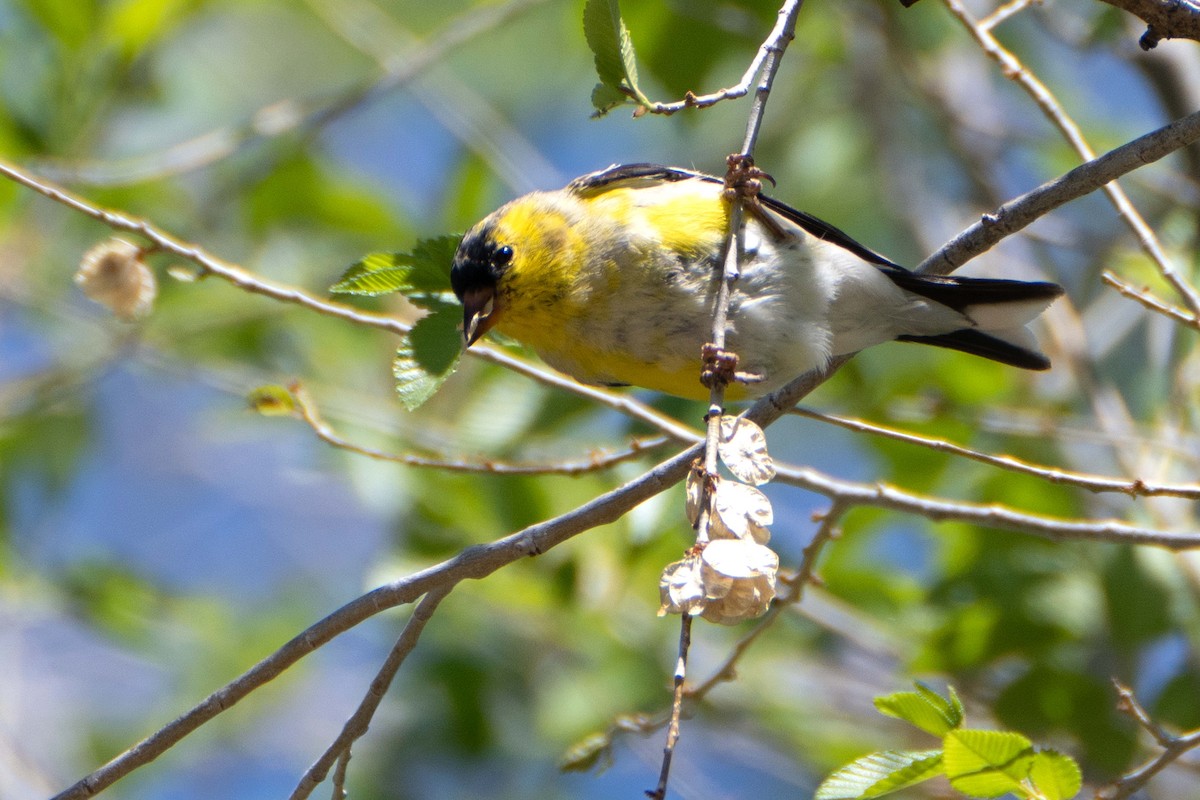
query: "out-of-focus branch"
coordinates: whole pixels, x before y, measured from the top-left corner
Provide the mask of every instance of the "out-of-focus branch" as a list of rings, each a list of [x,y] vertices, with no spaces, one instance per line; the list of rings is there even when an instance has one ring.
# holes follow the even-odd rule
[[[665,436],[632,439],[627,447],[613,452],[594,452],[584,459],[541,464],[510,463],[493,460],[470,460],[463,458],[421,456],[412,454],[392,453],[352,443],[333,430],[321,417],[305,391],[297,383],[288,388],[295,403],[295,415],[311,427],[318,438],[334,447],[374,459],[413,467],[458,472],[503,475],[561,475],[574,476],[603,470],[639,457],[648,451],[662,446],[671,440]]]
[[[323,102],[283,99],[260,108],[246,121],[212,130],[157,152],[122,159],[66,162],[44,161],[37,164],[38,171],[57,180],[104,186],[125,185],[186,173],[209,165],[227,157],[254,141],[318,130],[351,111],[413,82],[468,42],[548,0],[511,0],[504,4],[472,7],[468,12],[450,19],[440,30],[403,60],[392,59],[382,74],[344,90]]]
[[[1006,470],[1034,476],[1055,484],[1072,486],[1094,492],[1117,492],[1133,496],[1169,496],[1200,500],[1200,484],[1179,484],[1147,482],[1141,479],[1121,479],[1083,473],[1035,464],[1010,456],[1000,456],[967,448],[945,440],[923,436],[859,420],[826,414],[798,407],[792,413],[838,426],[844,429],[876,435],[977,461]]]
[[[452,587],[440,587],[429,592],[417,605],[397,641],[369,686],[368,692],[335,739],[322,755],[306,772],[291,795],[289,800],[305,800],[324,779],[336,761],[339,765],[338,773],[335,777],[335,790],[344,798],[344,776],[353,743],[367,732],[371,720],[403,662],[415,647],[423,629]]]
[[[1107,285],[1115,289],[1121,294],[1134,300],[1148,309],[1179,323],[1195,329],[1200,330],[1200,319],[1196,315],[1178,308],[1161,300],[1145,289],[1138,289],[1117,277],[1113,272],[1107,270],[1102,273],[1102,281]]]
[[[1151,779],[1185,753],[1200,746],[1200,728],[1181,735],[1173,735],[1153,720],[1137,699],[1130,688],[1114,681],[1119,698],[1118,709],[1129,715],[1145,730],[1151,735],[1162,750],[1159,754],[1141,766],[1095,793],[1097,800],[1125,800],[1133,795]]]
[[[989,213],[945,244],[921,263],[917,271],[935,274],[948,274],[973,258],[988,250],[1004,238],[1017,232],[1061,205],[1084,196],[1125,174],[1162,158],[1181,148],[1200,140],[1200,112],[1195,112],[1087,162],[1029,192],[1006,203]]]
[[[1066,112],[1048,88],[1027,69],[1015,55],[1002,46],[989,30],[982,27],[966,9],[960,0],[944,0],[947,6],[969,31],[984,52],[1001,66],[1004,75],[1020,85],[1034,100],[1043,113],[1060,131],[1083,161],[1093,163],[1096,159],[1096,155],[1075,122]],[[1200,294],[1177,273],[1149,225],[1145,222],[1121,187],[1114,180],[1108,180],[1101,187],[1121,217],[1137,238],[1142,249],[1154,262],[1164,278],[1178,293],[1192,312],[1200,315]]]

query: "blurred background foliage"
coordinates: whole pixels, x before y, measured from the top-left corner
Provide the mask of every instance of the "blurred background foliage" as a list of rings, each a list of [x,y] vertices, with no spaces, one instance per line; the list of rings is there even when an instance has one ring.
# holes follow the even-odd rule
[[[230,680],[306,626],[364,590],[578,505],[639,472],[666,452],[583,478],[459,475],[403,469],[330,450],[295,420],[254,416],[244,398],[256,385],[302,379],[325,417],[356,442],[393,450],[550,461],[621,446],[642,429],[618,414],[470,360],[418,413],[403,412],[390,393],[391,338],[208,281],[193,282],[156,256],[161,292],[154,315],[136,326],[113,321],[70,283],[81,253],[110,234],[99,223],[0,181],[0,796],[20,800],[58,791]],[[594,76],[574,0],[528,0],[512,5],[373,0],[0,0],[0,153],[105,205],[142,216],[266,277],[320,293],[367,251],[408,249],[418,237],[461,231],[505,199],[615,162],[655,161],[717,171],[744,135],[745,101],[667,118],[589,117]],[[869,749],[930,745],[872,710],[871,696],[904,688],[913,676],[955,683],[975,723],[1007,725],[1076,756],[1094,785],[1143,758],[1133,726],[1116,712],[1110,676],[1126,681],[1164,723],[1200,725],[1196,557],[1101,544],[1056,544],[1018,535],[859,509],[819,568],[825,582],[768,634],[686,725],[671,785],[674,797],[807,796],[822,774]],[[351,762],[353,797],[631,797],[653,784],[662,737],[619,737],[606,772],[559,773],[556,762],[571,745],[623,714],[665,708],[678,623],[656,618],[658,571],[689,543],[677,488],[611,525],[452,593],[430,625]],[[807,4],[772,95],[757,160],[778,180],[777,196],[825,218],[902,263],[915,263],[995,204],[1069,169],[1077,161],[1025,95],[1001,76],[936,0],[905,10],[892,0]],[[864,352],[811,398],[812,405],[1040,462],[1145,479],[1194,479],[1198,460],[1195,339],[1100,286],[1102,267],[1161,289],[1152,268],[1104,200],[1093,196],[1059,211],[970,265],[968,273],[1058,280],[1070,290],[1039,333],[1057,368],[1035,376],[956,354],[895,344]],[[113,790],[127,798],[281,797],[338,732],[408,615],[401,608],[346,634]],[[1099,151],[1124,142],[1200,105],[1196,44],[1170,41],[1142,54],[1135,22],[1101,2],[1049,2],[1006,21],[997,33],[1056,92]],[[1062,516],[1120,517],[1142,524],[1195,531],[1194,503],[1088,494],[797,417],[770,429],[774,457],[847,477]],[[736,82],[776,16],[775,0],[666,0],[625,4],[645,87],[664,101]],[[1136,172],[1124,183],[1186,275],[1195,274],[1200,197],[1195,153]],[[777,549],[794,566],[824,500],[774,485]],[[691,674],[706,677],[742,631],[698,625]],[[1146,798],[1190,797],[1198,782],[1194,760],[1159,777]],[[700,405],[646,395],[645,400],[698,425]],[[411,318],[414,312],[390,298],[360,304]],[[482,29],[466,42],[444,44],[446,35],[474,23]]]

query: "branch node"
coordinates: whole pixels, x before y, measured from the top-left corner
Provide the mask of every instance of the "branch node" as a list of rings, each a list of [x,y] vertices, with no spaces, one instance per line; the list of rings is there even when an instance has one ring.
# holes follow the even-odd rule
[[[1138,44],[1143,51],[1149,51],[1155,48],[1164,37],[1151,23],[1139,39]]]

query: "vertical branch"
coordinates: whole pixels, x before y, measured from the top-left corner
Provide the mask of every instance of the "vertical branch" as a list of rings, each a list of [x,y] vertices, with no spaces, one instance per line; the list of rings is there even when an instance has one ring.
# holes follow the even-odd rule
[[[721,418],[724,414],[725,388],[735,373],[736,355],[725,352],[730,296],[739,276],[745,241],[745,202],[756,202],[759,172],[753,170],[753,151],[759,135],[768,97],[783,54],[794,35],[797,17],[804,0],[785,0],[778,14],[778,23],[761,50],[766,53],[752,104],[742,151],[729,157],[726,179],[726,196],[730,202],[728,235],[717,275],[717,293],[709,342],[704,349],[701,379],[710,389],[704,462],[705,479],[700,513],[697,522],[697,546],[708,543],[711,514],[712,487],[718,472],[718,446],[721,434]],[[680,733],[679,724],[685,692],[687,656],[691,636],[692,616],[685,611],[681,617],[680,645],[674,680],[674,695],[658,785],[646,796],[660,800],[665,798],[672,758]]]

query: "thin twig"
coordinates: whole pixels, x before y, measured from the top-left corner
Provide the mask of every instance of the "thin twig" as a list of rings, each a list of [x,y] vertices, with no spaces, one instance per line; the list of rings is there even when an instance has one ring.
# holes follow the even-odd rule
[[[1200,317],[1170,304],[1154,296],[1146,289],[1138,289],[1120,279],[1109,270],[1105,270],[1101,276],[1103,283],[1115,289],[1121,294],[1136,301],[1148,309],[1164,316],[1174,321],[1200,331]]]
[[[837,479],[808,468],[776,463],[776,481],[806,489],[852,506],[869,506],[919,515],[933,521],[961,521],[987,528],[1015,531],[1056,541],[1085,541],[1119,543],[1160,547],[1168,550],[1179,551],[1200,548],[1200,533],[1183,532],[1175,533],[1133,526],[1116,520],[1079,521],[1017,511],[999,504],[985,504],[945,500],[911,492],[882,483],[867,484]]]
[[[117,230],[134,233],[148,240],[154,249],[189,261],[200,268],[199,277],[210,276],[219,278],[244,291],[306,308],[317,313],[401,336],[406,335],[412,326],[387,315],[376,314],[314,296],[294,287],[270,281],[213,255],[200,246],[186,242],[164,231],[146,219],[106,209],[0,159],[0,174],[48,198]],[[545,368],[493,347],[481,343],[465,351],[468,356],[500,365],[548,386],[572,392],[652,426],[681,443],[693,443],[697,437],[695,431],[627,395],[581,384]]]
[[[538,464],[524,464],[504,462],[490,459],[474,461],[461,458],[441,458],[388,452],[350,442],[334,431],[321,417],[305,391],[296,383],[290,387],[298,417],[311,427],[317,437],[331,446],[374,459],[413,467],[434,469],[452,472],[503,475],[558,475],[575,476],[603,470],[640,457],[646,452],[664,445],[671,441],[667,436],[633,438],[627,447],[619,451],[605,453],[596,451],[583,460]]]
[[[1009,236],[1019,231],[1061,205],[1084,196],[1127,173],[1160,159],[1200,139],[1200,110],[1138,138],[1083,164],[1027,193],[1005,203],[960,233],[923,261],[916,271],[934,274],[948,274]]]
[[[634,507],[683,480],[700,451],[698,444],[662,463],[645,474],[566,513],[489,543],[466,548],[450,559],[361,595],[297,635],[243,674],[216,691],[181,716],[167,724],[56,796],[53,800],[78,800],[92,797],[132,771],[152,761],[200,727],[276,677],[322,645],[386,609],[412,602],[422,595],[440,589],[448,589],[465,579],[482,579],[518,559],[541,554],[580,533],[618,520]]]
[[[1032,5],[1041,5],[1044,0],[1012,0],[999,7],[989,15],[978,22],[980,28],[986,31],[990,31],[1004,21]]]
[[[453,586],[443,586],[431,590],[417,605],[396,642],[378,671],[362,701],[344,725],[340,733],[321,756],[308,769],[290,796],[290,800],[305,800],[324,779],[335,762],[348,763],[353,743],[367,732],[370,722],[403,662],[415,647],[425,626],[432,617],[441,601],[448,595]],[[335,798],[338,789],[344,786],[344,770],[339,765],[339,771],[343,772],[341,782],[335,781]]]
[[[977,461],[1006,470],[1034,476],[1054,484],[1072,486],[1094,492],[1117,492],[1133,496],[1168,496],[1200,500],[1200,484],[1177,484],[1148,482],[1141,479],[1119,479],[1034,464],[1011,456],[999,456],[967,448],[943,439],[928,437],[860,420],[837,416],[797,407],[790,413],[838,426],[848,430],[876,435]]]
[[[1137,699],[1130,688],[1114,680],[1119,699],[1118,709],[1128,714],[1153,737],[1162,750],[1159,754],[1136,769],[1096,792],[1096,800],[1125,800],[1133,795],[1156,775],[1184,754],[1200,746],[1200,728],[1181,735],[1171,734],[1153,720]]]
[[[673,678],[673,699],[670,714],[668,718],[668,732],[663,754],[657,786],[654,790],[645,792],[646,796],[655,800],[664,800],[666,793],[673,756],[680,734],[680,726],[685,688],[686,673],[691,637],[693,617],[685,612],[681,617],[679,645],[676,667]]]
[[[947,6],[969,31],[986,54],[1000,65],[1004,75],[1025,89],[1045,115],[1060,131],[1084,162],[1094,161],[1097,157],[1077,125],[1045,85],[1034,76],[1011,52],[1004,48],[992,34],[977,23],[960,0],[944,0]],[[1138,212],[1121,187],[1114,180],[1104,184],[1102,188],[1119,215],[1134,234],[1143,250],[1156,265],[1161,275],[1176,291],[1193,314],[1200,314],[1200,293],[1178,274],[1163,250],[1153,231]]]
[[[760,73],[766,74],[767,70],[764,66],[777,50],[780,41],[790,41],[794,31],[795,18],[804,0],[786,0],[778,14],[776,24],[759,49],[739,82],[733,86],[703,95],[696,95],[689,92],[683,100],[669,103],[659,102],[647,106],[646,110],[650,113],[670,115],[688,108],[703,108],[725,100],[740,98],[746,95]]]
[[[284,99],[273,102],[255,111],[246,121],[206,132],[157,152],[114,161],[38,162],[38,170],[59,180],[80,182],[96,186],[124,185],[183,174],[205,167],[230,156],[252,142],[280,137],[287,134],[317,131],[340,117],[411,83],[424,75],[463,45],[549,0],[511,0],[501,5],[473,6],[470,10],[451,19],[402,61],[394,57],[381,74],[342,90],[329,99],[319,102]]]
[[[762,68],[751,107],[742,152],[729,158],[726,185],[735,186],[735,176],[748,174],[772,85],[784,52],[794,36],[796,20],[804,0],[786,0],[778,12],[776,25],[760,50]],[[709,342],[714,359],[728,358],[725,349],[730,295],[738,279],[745,250],[745,197],[741,191],[726,191],[729,197],[729,224],[724,251],[715,280],[717,290]],[[711,367],[706,361],[702,366],[702,375],[706,374],[710,392],[703,465],[707,475],[701,512],[698,519],[696,544],[701,547],[708,543],[713,494],[710,490],[718,475],[718,454],[727,380],[733,369],[726,369],[717,362]],[[647,796],[659,800],[665,799],[674,749],[679,739],[688,647],[690,642],[692,621],[691,615],[685,611],[681,616],[680,651],[676,672],[671,714],[658,783],[655,789],[647,792]]]
[[[750,631],[737,642],[725,659],[704,682],[689,689],[686,694],[691,702],[701,702],[717,685],[736,679],[736,668],[742,657],[785,609],[800,602],[807,586],[815,580],[815,565],[820,553],[826,544],[837,537],[838,523],[850,506],[836,499],[823,517],[821,523],[813,537],[803,551],[801,562],[795,574],[783,581],[788,588],[787,594],[778,596],[769,609]]]

